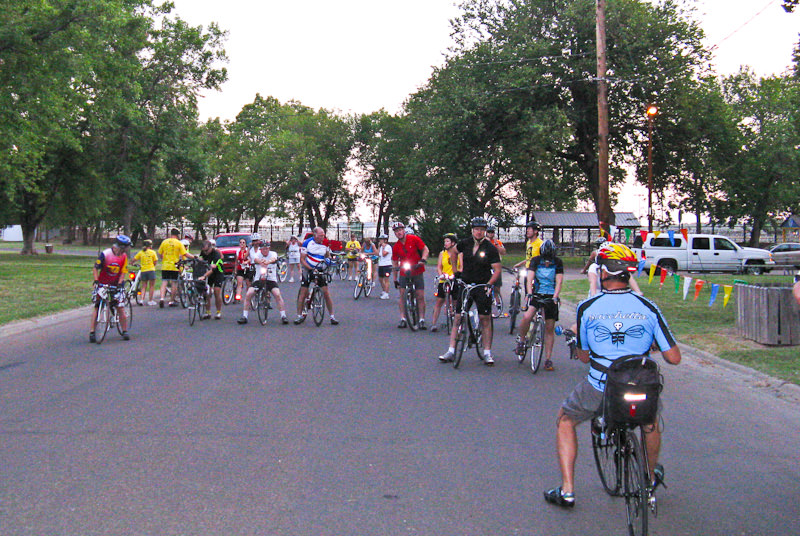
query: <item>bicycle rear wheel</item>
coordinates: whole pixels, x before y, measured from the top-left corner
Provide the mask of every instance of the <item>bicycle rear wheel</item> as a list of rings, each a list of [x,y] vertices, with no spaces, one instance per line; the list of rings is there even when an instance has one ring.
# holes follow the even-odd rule
[[[346,261],[341,261],[341,263],[338,268],[338,272],[339,278],[343,281],[347,279],[348,271],[348,265]]]
[[[364,293],[365,297],[369,297],[373,289],[374,285],[374,281],[370,280],[369,281],[365,275],[364,277]]]
[[[593,423],[591,436],[592,442],[592,447],[597,470],[604,488],[607,493],[612,496],[618,496],[621,485],[621,466],[619,462],[619,452],[621,452],[619,445],[621,434],[618,429],[607,428],[603,431],[595,430]],[[605,437],[600,437],[602,432]]]
[[[359,274],[358,278],[357,278],[353,292],[353,296],[354,300],[358,300],[363,290],[364,284],[364,278],[363,274]]]
[[[260,289],[256,295],[257,301],[257,314],[259,321],[261,325],[265,325],[267,321],[268,316],[269,304],[270,299],[269,296],[269,292],[264,289]]]
[[[540,367],[542,358],[544,351],[544,330],[545,328],[544,317],[538,316],[531,325],[529,332],[529,337],[531,337],[530,352],[530,360],[531,370],[533,374],[537,373]]]
[[[626,433],[626,442],[624,452],[624,465],[623,469],[624,489],[629,536],[643,536],[647,534],[648,524],[647,516],[648,504],[647,477],[647,470],[644,463],[642,448],[634,432]]]
[[[515,327],[516,319],[520,310],[520,302],[521,302],[519,289],[515,288],[512,292],[510,297],[509,310],[509,317],[510,325],[509,334],[513,334]]]
[[[493,287],[491,299],[492,299],[492,303],[491,316],[494,318],[498,318],[502,316],[504,304],[500,289]]]
[[[97,320],[95,330],[97,344],[101,344],[105,338],[110,326],[111,312],[109,304],[106,300],[102,300],[97,311]]]
[[[407,288],[405,293],[404,304],[404,313],[409,327],[411,331],[417,331],[419,328],[419,317],[418,313],[416,293],[414,288]]]
[[[459,325],[455,343],[455,351],[453,361],[453,367],[458,369],[468,340],[468,329],[465,325],[466,319],[462,314],[462,319]]]
[[[143,304],[143,298],[142,285],[141,281],[137,280],[131,287],[131,294],[137,305],[142,306]]]
[[[229,305],[233,302],[235,297],[236,283],[232,276],[226,276],[223,283],[222,288],[223,302],[225,305]]]
[[[316,326],[320,326],[323,322],[325,310],[325,303],[322,288],[315,286],[312,291],[311,296],[311,307],[312,317]]]
[[[446,329],[446,333],[450,334],[453,325],[454,311],[452,296],[449,292],[446,296],[444,306],[444,312]]]
[[[178,298],[182,307],[185,309],[189,306],[189,300],[187,296],[189,293],[189,287],[192,283],[190,282],[183,280],[178,282],[177,289]],[[173,303],[176,299],[174,295],[172,298]]]

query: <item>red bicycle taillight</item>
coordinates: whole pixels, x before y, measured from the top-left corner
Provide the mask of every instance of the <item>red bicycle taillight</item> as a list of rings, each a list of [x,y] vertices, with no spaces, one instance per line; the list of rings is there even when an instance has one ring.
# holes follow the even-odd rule
[[[129,278],[131,281],[135,280],[136,276],[136,274],[132,272],[129,272]]]

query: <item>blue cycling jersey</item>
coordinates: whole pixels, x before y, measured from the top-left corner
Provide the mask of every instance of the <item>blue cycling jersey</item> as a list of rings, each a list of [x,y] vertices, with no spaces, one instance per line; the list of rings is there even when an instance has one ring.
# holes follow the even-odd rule
[[[539,294],[552,295],[555,293],[556,279],[556,275],[564,273],[562,260],[557,257],[550,259],[544,259],[540,256],[532,258],[529,264],[529,268],[534,274],[534,292]]]
[[[623,291],[604,291],[579,303],[577,310],[578,326],[578,348],[592,352],[588,380],[596,390],[603,391],[605,384],[605,371],[616,358],[629,355],[643,355],[648,353],[654,340],[662,352],[676,345],[675,340],[660,310],[653,302],[627,289]]]

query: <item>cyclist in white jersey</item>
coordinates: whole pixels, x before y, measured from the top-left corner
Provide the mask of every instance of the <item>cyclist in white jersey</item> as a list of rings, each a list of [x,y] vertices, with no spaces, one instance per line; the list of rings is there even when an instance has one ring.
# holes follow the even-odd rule
[[[304,322],[303,305],[308,294],[312,276],[316,278],[316,284],[322,289],[327,308],[330,313],[330,321],[332,325],[338,325],[339,323],[334,314],[333,305],[325,276],[314,276],[314,269],[325,266],[331,254],[330,248],[324,244],[326,238],[324,229],[320,227],[314,227],[312,236],[305,240],[300,248],[301,256],[302,278],[300,291],[297,302],[297,317],[294,321],[295,325]]]

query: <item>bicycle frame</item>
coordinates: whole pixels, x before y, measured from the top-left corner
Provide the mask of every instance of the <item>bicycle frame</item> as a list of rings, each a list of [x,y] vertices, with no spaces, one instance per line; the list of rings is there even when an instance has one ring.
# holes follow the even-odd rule
[[[458,368],[464,351],[465,347],[471,347],[474,343],[479,360],[483,360],[482,347],[482,326],[476,310],[475,319],[470,313],[473,303],[473,299],[472,295],[475,290],[481,288],[487,288],[491,285],[485,284],[468,284],[460,282],[463,286],[461,298],[461,313],[455,315],[454,324],[458,324],[457,329],[455,352],[453,363],[454,368]]]

